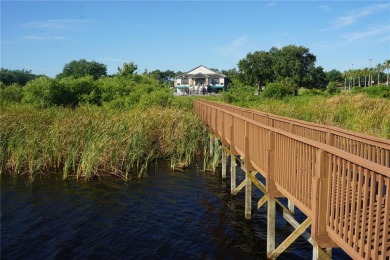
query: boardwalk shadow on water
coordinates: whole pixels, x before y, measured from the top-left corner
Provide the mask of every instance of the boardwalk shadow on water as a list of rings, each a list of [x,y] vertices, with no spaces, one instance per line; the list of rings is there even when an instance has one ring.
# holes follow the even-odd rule
[[[191,166],[188,172],[170,172],[168,165],[160,164],[157,171],[151,171],[146,178],[125,182],[121,179],[106,177],[88,182],[62,181],[60,174],[56,176],[37,178],[32,184],[26,185],[26,181],[21,177],[14,178],[6,175],[1,175],[1,259],[62,259],[66,258],[125,259],[266,259],[266,214],[265,207],[255,212],[251,220],[244,220],[244,197],[242,193],[234,197],[230,195],[229,179],[222,180],[219,173],[203,173],[200,161]],[[311,245],[300,239],[281,255],[279,259],[311,259]],[[278,219],[277,228],[277,236],[287,236],[291,230],[290,226],[282,224],[283,220]],[[345,255],[340,254],[340,259],[346,259]],[[259,195],[254,193],[254,199]]]

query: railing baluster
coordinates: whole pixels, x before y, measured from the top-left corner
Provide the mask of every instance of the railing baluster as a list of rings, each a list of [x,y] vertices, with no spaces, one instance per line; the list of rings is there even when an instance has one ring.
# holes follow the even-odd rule
[[[390,176],[389,172],[390,162],[390,142],[338,129],[334,127],[327,127],[240,108],[223,104],[213,105],[214,103],[206,101],[194,101],[195,110],[214,135],[221,138],[223,146],[229,146],[232,160],[235,154],[240,154],[248,174],[254,169],[262,174],[267,184],[265,188],[269,205],[268,210],[268,230],[267,254],[275,247],[274,241],[275,227],[274,211],[275,197],[285,196],[296,204],[306,216],[311,216],[313,241],[313,245],[332,246],[335,242],[340,246],[353,258],[376,258],[381,259],[390,257],[389,247],[390,203]],[[240,185],[246,187],[246,217],[250,216],[252,175]],[[231,188],[235,190],[235,175],[231,168]],[[281,252],[277,249],[271,256],[276,256]],[[230,164],[234,168],[234,161]]]

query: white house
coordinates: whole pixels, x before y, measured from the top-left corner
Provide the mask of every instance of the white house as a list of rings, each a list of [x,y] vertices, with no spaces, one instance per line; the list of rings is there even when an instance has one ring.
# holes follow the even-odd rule
[[[227,78],[224,74],[218,73],[209,69],[206,67],[201,65],[175,78],[175,87],[179,93],[179,91],[184,93],[188,93],[189,89],[196,86],[208,86],[208,92],[218,92],[225,89],[227,83]]]

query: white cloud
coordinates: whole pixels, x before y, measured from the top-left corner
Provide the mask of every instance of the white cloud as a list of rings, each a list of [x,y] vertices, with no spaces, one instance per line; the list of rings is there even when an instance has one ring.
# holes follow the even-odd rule
[[[344,35],[344,39],[348,42],[359,41],[363,41],[367,39],[369,40],[373,40],[377,42],[379,41],[382,42],[386,39],[388,39],[390,35],[390,25],[384,25],[380,26],[371,27],[367,30],[358,32],[354,32],[350,33]]]
[[[21,38],[24,40],[38,41],[55,40],[62,40],[67,38],[63,36],[42,36],[32,35],[28,35]]]
[[[234,40],[229,44],[225,46],[218,47],[217,50],[222,54],[226,56],[231,56],[236,57],[241,55],[240,48],[243,46],[247,43],[248,39],[249,38],[245,35],[242,36]]]
[[[276,5],[276,1],[274,0],[272,0],[268,2],[267,5],[268,7],[272,7]]]
[[[317,6],[321,9],[327,11],[331,10],[329,6],[327,5],[319,5],[321,6]]]
[[[333,24],[334,28],[339,28],[348,26],[353,24],[360,18],[374,14],[378,12],[390,9],[390,3],[385,3],[387,4],[379,4],[371,6],[366,7],[362,9],[350,11],[347,15],[336,18],[336,19]]]
[[[23,28],[24,27],[28,29],[55,29],[68,30],[74,28],[74,27],[84,23],[90,22],[90,20],[74,19],[52,19],[48,20],[38,21],[34,21],[27,23],[23,24]]]

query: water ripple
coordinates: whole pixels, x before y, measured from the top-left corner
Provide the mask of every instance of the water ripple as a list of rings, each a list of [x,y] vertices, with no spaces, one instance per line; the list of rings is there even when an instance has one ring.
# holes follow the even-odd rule
[[[187,173],[172,173],[162,165],[157,172],[152,172],[145,178],[128,182],[110,177],[88,182],[66,182],[52,178],[37,179],[31,186],[26,186],[24,179],[1,175],[1,259],[162,259],[265,259],[266,237],[266,211],[264,207],[255,213],[252,220],[244,221],[243,193],[233,198],[230,194],[229,180],[223,182],[219,175],[199,172],[195,164]],[[311,259],[311,248],[303,239],[298,241],[282,255],[280,259],[303,258]],[[287,236],[291,231],[282,220],[278,220],[279,233]]]

